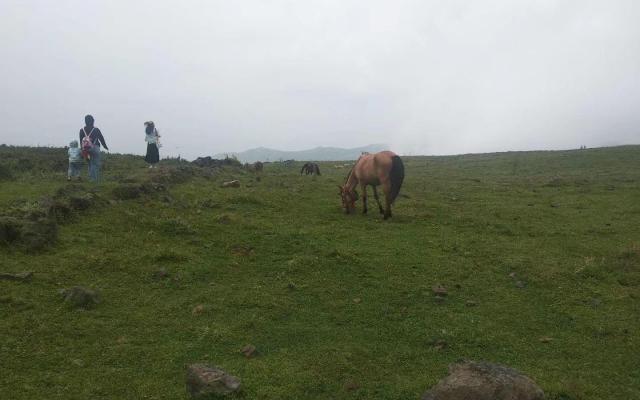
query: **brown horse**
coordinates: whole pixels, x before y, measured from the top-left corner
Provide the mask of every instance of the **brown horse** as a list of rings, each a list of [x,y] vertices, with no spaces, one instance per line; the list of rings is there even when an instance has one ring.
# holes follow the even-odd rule
[[[379,207],[379,212],[384,215],[384,219],[391,217],[391,206],[398,195],[404,179],[404,166],[400,157],[391,151],[383,151],[375,154],[364,154],[359,158],[349,174],[344,185],[339,187],[343,207],[348,215],[355,210],[355,203],[358,199],[358,194],[355,188],[359,184],[363,193],[362,199],[363,203],[363,214],[367,214],[367,194],[366,189],[367,185],[372,186],[375,199]],[[377,185],[381,185],[385,198],[385,206],[384,210],[380,203],[377,191]]]

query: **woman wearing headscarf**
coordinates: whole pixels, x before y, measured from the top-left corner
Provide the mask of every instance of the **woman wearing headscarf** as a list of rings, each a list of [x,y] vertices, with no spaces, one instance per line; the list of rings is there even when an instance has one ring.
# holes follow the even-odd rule
[[[149,168],[153,168],[155,164],[159,163],[159,145],[160,147],[159,139],[160,137],[153,121],[148,121],[144,123],[145,127],[145,140],[147,144],[147,149],[146,153],[145,160],[149,165]]]
[[[107,150],[109,150],[107,145],[101,132],[98,128],[94,126],[94,118],[90,115],[85,115],[85,127],[80,130],[79,137],[83,156],[89,160],[88,166],[89,178],[91,181],[98,182],[100,173],[101,163],[101,145]]]

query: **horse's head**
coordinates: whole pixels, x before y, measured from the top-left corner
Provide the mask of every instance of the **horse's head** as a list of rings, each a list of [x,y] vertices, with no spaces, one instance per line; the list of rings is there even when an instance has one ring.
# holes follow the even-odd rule
[[[338,186],[340,190],[340,194],[342,202],[342,205],[344,209],[346,214],[349,214],[355,211],[355,203],[359,197],[357,191],[350,189],[346,186]]]

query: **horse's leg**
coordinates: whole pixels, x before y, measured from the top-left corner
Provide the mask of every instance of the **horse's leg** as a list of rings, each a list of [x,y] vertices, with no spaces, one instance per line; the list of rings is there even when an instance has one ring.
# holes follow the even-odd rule
[[[374,197],[379,208],[379,212],[384,215],[384,210],[380,202],[377,190],[377,186],[374,185],[373,188]]]
[[[363,203],[363,214],[366,214],[368,210],[367,205],[367,195],[366,184],[361,184],[361,188],[363,193],[362,199]]]
[[[385,220],[391,217],[392,216],[391,211],[391,185],[389,180],[384,180],[386,181],[382,182],[383,190],[385,197],[385,210],[383,215]]]

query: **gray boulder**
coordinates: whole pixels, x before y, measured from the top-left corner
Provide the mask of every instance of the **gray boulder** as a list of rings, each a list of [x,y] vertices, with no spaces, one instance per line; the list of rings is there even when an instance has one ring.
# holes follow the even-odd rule
[[[544,394],[540,387],[531,379],[515,370],[504,366],[483,362],[463,361],[449,366],[449,374],[422,396],[421,400],[544,400]]]
[[[193,399],[209,399],[239,391],[241,386],[239,378],[228,374],[223,370],[215,366],[211,366],[204,364],[192,364],[187,367],[186,388]]]
[[[96,291],[79,286],[60,290],[60,293],[63,297],[64,301],[70,304],[74,307],[83,308],[88,308],[100,302],[100,296]]]

